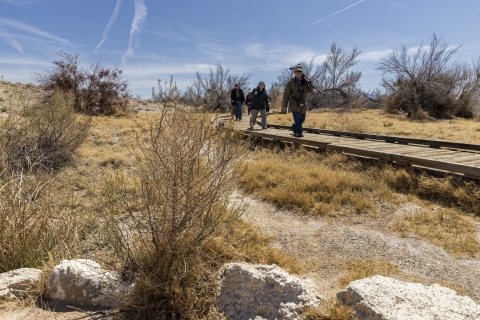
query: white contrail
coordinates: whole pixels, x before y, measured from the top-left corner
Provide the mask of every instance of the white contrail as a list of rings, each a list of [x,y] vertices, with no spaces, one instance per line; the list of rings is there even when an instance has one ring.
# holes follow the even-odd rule
[[[104,30],[101,42],[98,44],[94,51],[95,52],[96,52],[107,38],[108,36],[109,31],[115,20],[117,19],[119,12],[120,7],[123,1],[124,0],[118,0],[113,13],[112,14],[108,23]]]
[[[10,45],[15,49],[22,54],[24,53],[24,51],[22,47],[14,38],[11,34],[10,34],[4,29],[0,27],[0,38],[2,39]]]
[[[144,3],[144,0],[135,0],[135,9],[134,18],[132,22],[129,41],[128,48],[127,50],[122,57],[122,61],[125,65],[127,55],[128,56],[131,56],[133,53],[133,41],[134,35],[140,31],[140,26],[141,24],[145,19],[147,15],[147,9]]]
[[[331,17],[356,5],[364,1],[365,0],[361,0],[343,9],[320,20],[315,22],[312,24],[302,29],[303,30],[314,25]]]
[[[8,18],[2,17],[0,17],[0,26],[4,26],[15,29],[30,33],[56,41],[66,45],[70,45],[70,41],[44,31],[38,28],[19,21]]]

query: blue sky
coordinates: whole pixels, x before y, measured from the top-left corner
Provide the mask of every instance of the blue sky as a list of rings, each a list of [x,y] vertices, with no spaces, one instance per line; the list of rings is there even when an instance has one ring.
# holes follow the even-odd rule
[[[361,86],[366,92],[379,87],[381,73],[375,69],[379,60],[403,45],[414,50],[424,41],[427,45],[434,33],[452,46],[463,45],[453,59],[467,61],[480,57],[480,0],[301,0],[297,1],[277,0],[238,1],[220,0],[170,0],[0,0],[0,74],[8,81],[25,83],[34,82],[33,74],[51,68],[57,50],[78,53],[83,66],[88,67],[91,63],[100,61],[105,66],[119,65],[130,82],[130,90],[145,99],[150,98],[152,85],[156,87],[158,79],[168,80],[172,74],[181,90],[194,81],[196,72],[207,72],[219,62],[233,74],[251,74],[251,87],[263,79],[269,86],[284,68],[316,56],[316,62],[321,63],[333,42],[350,52],[353,46],[362,51],[355,69],[362,72]]]

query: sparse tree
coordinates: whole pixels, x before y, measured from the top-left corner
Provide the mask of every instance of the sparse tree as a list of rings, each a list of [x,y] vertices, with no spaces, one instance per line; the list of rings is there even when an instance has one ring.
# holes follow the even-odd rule
[[[325,61],[320,65],[315,65],[314,61],[315,56],[308,62],[304,61],[300,62],[304,70],[304,74],[317,85],[326,93],[325,97],[316,92],[309,95],[307,100],[311,108],[325,107],[332,108],[346,105],[350,102],[360,97],[360,87],[359,82],[361,75],[361,71],[351,71],[351,68],[358,63],[357,58],[361,52],[355,46],[350,53],[333,43],[332,42],[329,53],[327,53]],[[281,75],[277,78],[277,82],[284,88],[287,82],[291,79],[292,75],[291,71],[285,68]]]
[[[128,95],[128,81],[122,79],[122,70],[115,66],[112,68],[106,68],[99,63],[93,64],[86,70],[81,67],[78,60],[79,54],[69,53],[61,51],[58,53],[60,59],[53,62],[54,66],[53,68],[42,73],[35,73],[35,78],[38,84],[52,90],[56,88],[64,92],[71,92],[74,97],[74,106],[76,110],[89,114],[113,114],[126,107],[125,99]]]
[[[454,62],[449,61],[461,46],[451,47],[434,34],[428,47],[423,44],[411,55],[406,47],[402,46],[401,50],[391,53],[388,58],[382,60],[378,67],[383,73],[381,85],[386,89],[389,96],[386,101],[387,110],[394,112],[401,110],[408,113],[409,117],[419,119],[424,117],[427,112],[431,117],[473,116],[473,108],[478,101],[480,82],[480,61],[475,61],[470,64]]]
[[[230,91],[236,82],[237,83],[244,88],[248,87],[248,82],[250,75],[244,75],[235,76],[231,75],[229,69],[225,70],[219,62],[215,71],[211,67],[209,74],[204,78],[199,72],[195,73],[197,78],[192,85],[188,87],[184,95],[186,102],[197,108],[204,106],[206,110],[216,110],[221,108],[225,108],[230,105]]]

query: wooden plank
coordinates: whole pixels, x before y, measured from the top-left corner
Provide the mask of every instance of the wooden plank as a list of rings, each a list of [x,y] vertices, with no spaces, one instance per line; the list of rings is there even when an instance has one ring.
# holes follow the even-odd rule
[[[446,151],[441,153],[440,152],[438,153],[426,156],[421,156],[432,160],[439,160],[451,158],[453,156],[458,156],[458,150],[457,152],[453,151],[448,151],[444,150]],[[443,150],[439,150],[437,151],[441,151]]]
[[[407,156],[409,155],[419,157],[427,157],[431,155],[435,155],[440,153],[438,152],[442,152],[444,150],[437,150],[431,149],[421,148],[417,151],[412,152],[412,150],[406,150],[398,153],[398,154],[402,154]]]
[[[462,163],[462,161],[466,161],[470,160],[475,161],[480,161],[480,155],[478,154],[474,154],[462,152],[458,152],[453,156],[444,156],[440,158],[436,158],[439,160],[443,160],[450,161],[458,163]]]
[[[380,151],[392,153],[399,153],[414,154],[424,150],[426,150],[422,148],[418,149],[418,147],[414,147],[407,145],[400,146],[396,144],[380,144],[382,145],[368,147],[370,148],[367,149],[374,151]]]
[[[463,164],[467,165],[478,166],[476,167],[480,166],[480,160],[473,159],[471,160],[467,160],[460,162]]]
[[[401,163],[416,165],[437,169],[466,174],[473,176],[477,176],[480,177],[480,172],[478,167],[454,163],[431,160],[427,159],[408,156],[400,155],[392,155],[392,160],[396,162]]]

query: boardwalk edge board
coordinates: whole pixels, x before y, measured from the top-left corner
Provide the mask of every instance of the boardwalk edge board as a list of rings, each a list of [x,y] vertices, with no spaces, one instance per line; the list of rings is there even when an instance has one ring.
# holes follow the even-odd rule
[[[443,147],[448,148],[468,150],[476,151],[480,151],[480,145],[445,141],[435,140],[430,140],[413,138],[399,137],[380,135],[368,134],[352,132],[331,130],[311,128],[304,128],[304,132],[333,135],[334,136],[343,136],[355,138],[360,139],[367,139],[383,141],[391,143],[405,144],[424,145],[429,146],[435,148],[439,148]],[[290,130],[291,126],[272,124],[268,127],[279,129],[283,129]]]
[[[258,138],[281,142],[296,144],[301,144],[305,146],[336,151],[355,156],[366,158],[371,158],[398,164],[403,165],[412,166],[445,171],[461,175],[468,178],[480,180],[480,166],[478,166],[462,163],[456,163],[449,160],[453,159],[427,159],[418,156],[422,154],[433,154],[430,152],[424,152],[412,155],[408,154],[402,154],[402,151],[395,148],[395,152],[371,150],[366,150],[353,146],[322,141],[310,140],[308,136],[301,138],[290,136],[290,132],[286,131],[281,133],[277,132],[273,133],[261,130],[257,131],[244,130],[244,134]],[[278,125],[269,125],[269,128],[273,128],[278,127]],[[477,153],[469,153],[474,157]],[[289,129],[291,127],[281,126]],[[480,154],[478,154],[479,158],[480,161]],[[453,156],[451,153],[449,156]]]

